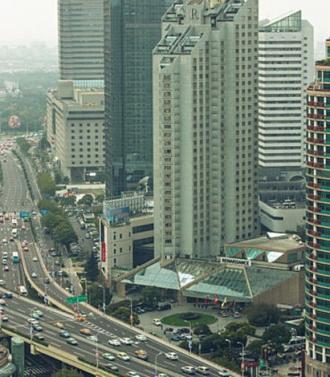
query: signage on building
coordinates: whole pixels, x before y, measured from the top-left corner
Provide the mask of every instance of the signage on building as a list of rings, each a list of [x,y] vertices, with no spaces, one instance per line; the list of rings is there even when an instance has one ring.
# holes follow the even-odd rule
[[[124,207],[120,208],[106,208],[104,212],[106,212],[104,214],[106,218],[109,222],[111,224],[123,223],[128,221],[129,217],[129,207]]]
[[[102,262],[106,262],[106,244],[103,240],[103,242],[101,242],[101,260]]]

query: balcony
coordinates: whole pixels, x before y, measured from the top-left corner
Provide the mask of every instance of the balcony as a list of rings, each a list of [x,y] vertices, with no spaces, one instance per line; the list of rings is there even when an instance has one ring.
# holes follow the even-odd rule
[[[314,195],[311,194],[307,195],[307,198],[311,200],[320,200],[320,196],[318,195]]]
[[[320,212],[320,209],[318,207],[308,206],[307,209],[312,212],[317,212],[315,213]]]
[[[310,247],[319,249],[320,248],[320,244],[316,243],[310,241],[309,243],[308,241],[308,244]]]
[[[324,132],[325,130],[326,129],[322,126],[307,126],[307,130],[309,131],[316,132]]]
[[[308,218],[307,220],[308,222],[313,224],[318,225],[320,224],[320,220],[316,219]]]
[[[320,144],[324,144],[324,139],[314,138],[308,137],[307,140],[308,143]]]
[[[308,230],[307,233],[309,235],[315,237],[320,237],[320,232],[317,232],[312,230]]]
[[[314,114],[308,113],[307,116],[307,118],[312,119],[316,119],[320,120],[321,119],[325,119],[326,115],[325,117],[325,114]]]
[[[307,164],[308,167],[319,168],[324,168],[324,164],[316,162],[308,161]],[[330,167],[329,168],[330,170]]]
[[[323,102],[308,101],[308,103],[307,101],[308,106],[321,107],[325,107],[325,103]]]
[[[319,188],[319,184],[310,182],[307,182],[307,187],[313,188],[317,188],[315,189]]]

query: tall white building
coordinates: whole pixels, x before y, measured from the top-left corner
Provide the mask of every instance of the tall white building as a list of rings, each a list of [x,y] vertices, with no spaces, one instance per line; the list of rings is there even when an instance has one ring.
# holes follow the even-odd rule
[[[307,21],[302,19],[301,11],[296,11],[271,21],[261,22],[259,33],[259,163],[261,176],[283,176],[285,171],[299,171],[303,167],[304,161],[305,127],[306,119],[306,88],[313,81],[314,67],[313,26]]]
[[[257,190],[257,120],[258,0],[209,0],[184,0],[182,4],[174,4],[163,17],[162,38],[154,50],[153,67],[154,147],[155,252],[165,258],[171,258],[178,255],[190,258],[207,258],[218,255],[224,243],[253,237],[259,232]]]

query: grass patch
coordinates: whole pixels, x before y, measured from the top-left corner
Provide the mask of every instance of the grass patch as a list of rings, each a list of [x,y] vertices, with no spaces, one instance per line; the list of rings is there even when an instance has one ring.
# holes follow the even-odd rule
[[[184,318],[188,318],[190,317],[189,313],[180,313],[168,316],[162,318],[161,321],[163,324],[173,326],[180,326],[189,327],[189,323],[190,321],[193,327],[204,324],[205,325],[209,325],[214,323],[218,320],[215,316],[207,314],[199,313],[191,313],[193,314],[190,318],[195,318],[189,321]]]

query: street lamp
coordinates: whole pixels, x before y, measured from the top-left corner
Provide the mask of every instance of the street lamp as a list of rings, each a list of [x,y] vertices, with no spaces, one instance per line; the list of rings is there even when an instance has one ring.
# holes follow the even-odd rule
[[[238,342],[236,343],[242,346],[242,357],[241,372],[242,377],[244,377],[245,363],[245,348],[243,343],[242,342]]]
[[[192,322],[189,320],[184,320],[184,322],[189,323],[190,329],[190,334],[191,338],[188,342],[188,344],[190,355],[192,351],[192,340],[193,336],[192,331]]]
[[[154,364],[155,368],[155,377],[158,377],[158,370],[157,361],[159,356],[163,354],[163,352],[159,352],[155,357],[155,366]]]
[[[231,340],[226,338],[225,340],[228,344],[229,342],[229,351],[231,354],[231,347],[232,341]]]
[[[105,289],[104,285],[99,285],[99,288],[102,288],[103,292],[103,299],[102,308],[104,313],[105,313],[106,307],[106,302],[105,302],[106,300]]]
[[[129,297],[130,303],[130,324],[132,328],[133,326],[134,321],[133,312],[133,301],[131,297]]]
[[[99,358],[98,343],[98,339],[96,336],[96,367],[98,370],[99,366]]]

